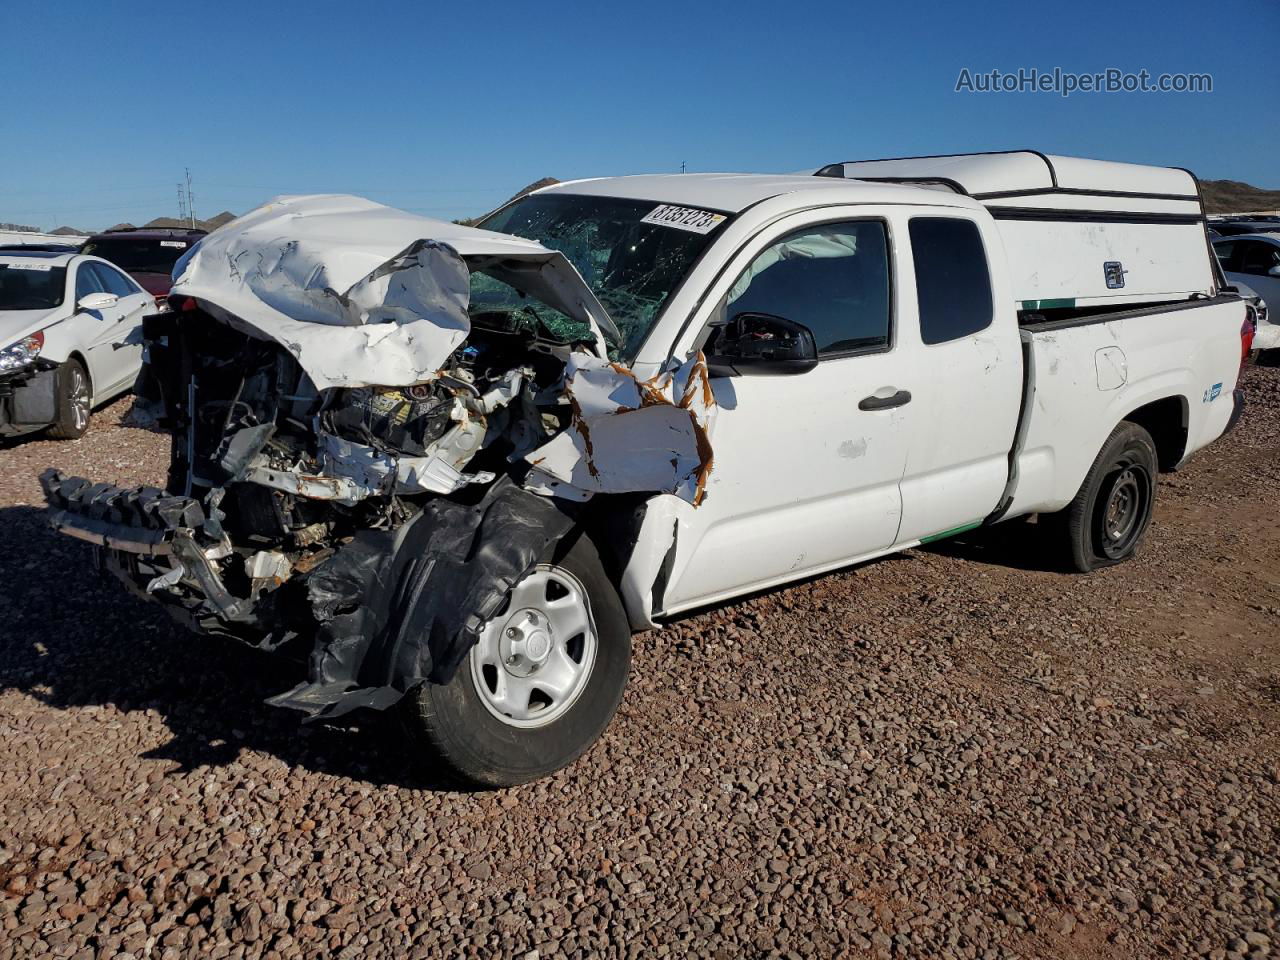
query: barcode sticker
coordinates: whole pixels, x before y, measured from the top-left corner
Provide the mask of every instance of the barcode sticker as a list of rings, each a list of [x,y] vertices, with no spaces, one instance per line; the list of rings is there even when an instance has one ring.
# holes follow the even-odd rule
[[[705,234],[714,229],[726,219],[725,215],[694,208],[688,208],[667,204],[657,207],[643,218],[641,222],[666,226],[701,234]]]

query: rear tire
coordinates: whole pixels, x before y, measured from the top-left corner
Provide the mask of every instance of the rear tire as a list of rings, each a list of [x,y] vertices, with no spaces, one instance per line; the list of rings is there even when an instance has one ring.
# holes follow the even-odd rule
[[[1125,421],[1114,430],[1100,451],[1073,501],[1061,511],[1040,517],[1047,548],[1075,570],[1086,572],[1123,562],[1135,554],[1150,524],[1155,496],[1155,479],[1158,469],[1157,451],[1149,433],[1138,425]]]
[[[53,439],[79,439],[87,430],[91,419],[92,395],[89,377],[83,365],[74,358],[69,358],[56,369],[57,416],[47,433]]]
[[[625,610],[589,539],[583,537],[557,562],[539,565],[514,588],[503,611],[493,618],[448,685],[425,684],[405,699],[405,719],[411,741],[423,747],[455,777],[470,784],[487,787],[509,787],[545,776],[573,762],[597,740],[612,718],[622,698],[630,669],[631,633]],[[544,694],[539,687],[540,678],[564,672],[563,696]],[[565,629],[555,627],[566,605],[573,605],[576,597],[584,603],[567,617]]]

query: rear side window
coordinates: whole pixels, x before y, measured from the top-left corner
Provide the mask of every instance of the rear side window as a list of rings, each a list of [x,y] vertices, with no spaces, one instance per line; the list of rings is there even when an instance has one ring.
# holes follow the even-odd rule
[[[1213,243],[1214,248],[1216,255],[1224,269],[1232,272],[1236,272],[1235,254],[1238,241],[1234,240]]]
[[[929,217],[910,219],[909,233],[912,246],[922,341],[927,344],[939,344],[974,334],[992,323],[993,305],[988,265],[979,231],[975,222],[957,218]]]
[[[139,290],[134,283],[118,271],[103,264],[99,263],[92,265],[106,291],[122,298],[136,294]]]

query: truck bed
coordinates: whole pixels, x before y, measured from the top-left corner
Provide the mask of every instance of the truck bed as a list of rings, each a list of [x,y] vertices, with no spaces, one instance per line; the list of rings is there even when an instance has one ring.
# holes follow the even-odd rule
[[[1226,431],[1234,409],[1233,396],[1240,365],[1240,330],[1245,318],[1245,303],[1234,295],[1128,311],[1029,323],[1020,328],[1027,368],[1023,415],[1012,461],[1012,499],[1006,516],[1058,510],[1071,501],[1115,423],[1123,419],[1155,423],[1182,422],[1180,433],[1164,429],[1156,439],[1163,469],[1171,469]],[[1180,418],[1167,416],[1176,404]]]

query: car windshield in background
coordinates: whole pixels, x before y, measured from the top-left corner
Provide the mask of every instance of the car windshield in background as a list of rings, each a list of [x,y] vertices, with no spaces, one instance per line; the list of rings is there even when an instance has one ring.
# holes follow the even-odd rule
[[[522,197],[478,224],[481,228],[523,237],[563,253],[574,265],[610,315],[625,339],[614,357],[630,364],[669,296],[727,218],[704,212],[698,224],[689,219],[697,212],[688,210],[686,218],[658,218],[663,206],[655,202],[555,193]],[[473,288],[473,313],[506,309],[512,313],[528,311],[530,305],[507,288],[507,304],[502,304],[500,285],[485,283]],[[655,221],[644,222],[652,214]]]
[[[64,298],[66,272],[64,267],[46,263],[9,261],[0,263],[0,310],[28,310],[49,309],[61,305]]]
[[[81,252],[107,260],[129,273],[152,273],[170,275],[175,262],[190,247],[187,241],[132,238],[93,240],[87,242]]]

